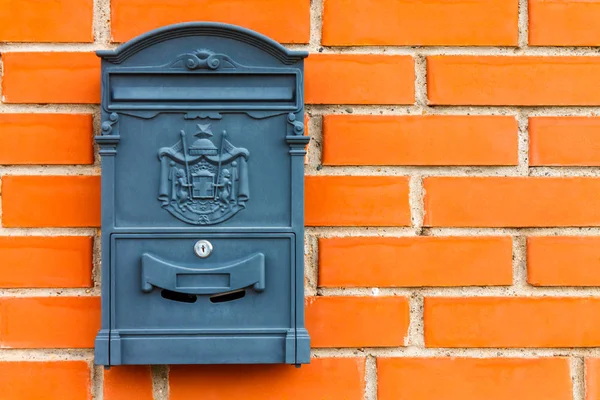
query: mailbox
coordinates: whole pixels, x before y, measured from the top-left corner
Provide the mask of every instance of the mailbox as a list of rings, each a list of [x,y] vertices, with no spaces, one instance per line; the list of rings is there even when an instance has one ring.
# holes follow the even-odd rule
[[[305,146],[310,138],[304,135],[303,73],[304,51],[291,51],[259,33],[231,25],[199,22],[173,25],[144,34],[115,49],[96,52],[102,60],[101,134],[96,137],[102,161],[102,324],[95,343],[95,362],[100,365],[159,364],[274,363],[300,364],[309,362],[309,336],[304,326],[303,271],[303,183]]]

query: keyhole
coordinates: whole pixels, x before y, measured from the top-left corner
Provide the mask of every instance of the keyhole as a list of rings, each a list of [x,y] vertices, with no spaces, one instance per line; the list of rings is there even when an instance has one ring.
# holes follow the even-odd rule
[[[196,255],[201,258],[205,258],[211,255],[213,248],[212,244],[209,241],[205,240],[200,240],[195,243],[194,248],[193,248]]]

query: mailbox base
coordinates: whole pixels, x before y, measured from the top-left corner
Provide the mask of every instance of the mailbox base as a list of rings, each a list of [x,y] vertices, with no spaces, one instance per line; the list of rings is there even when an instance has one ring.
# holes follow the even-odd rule
[[[141,365],[174,364],[269,364],[277,363],[294,364],[304,364],[309,363],[310,355],[310,345],[307,334],[298,335],[292,329],[285,333],[273,333],[265,332],[245,335],[202,334],[168,333],[148,335],[138,334],[127,334],[112,330],[109,337],[108,332],[100,332],[96,339],[95,354],[95,363],[99,365]]]

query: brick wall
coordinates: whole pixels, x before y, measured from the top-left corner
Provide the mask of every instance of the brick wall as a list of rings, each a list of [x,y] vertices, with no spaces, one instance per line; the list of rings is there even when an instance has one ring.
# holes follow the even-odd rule
[[[0,399],[5,400],[48,399],[161,400],[253,398],[257,399],[474,400],[600,400],[600,183],[600,56],[600,0],[205,0],[0,0],[0,172],[2,188],[0,242]],[[92,51],[109,48],[157,26],[192,20],[225,21],[257,30],[294,48],[311,50],[306,66],[306,96],[311,140],[306,169],[306,256],[307,326],[313,338],[313,363],[300,369],[286,366],[234,366],[120,367],[106,371],[93,365],[93,339],[99,325],[99,161],[91,138],[99,129],[99,61]]]

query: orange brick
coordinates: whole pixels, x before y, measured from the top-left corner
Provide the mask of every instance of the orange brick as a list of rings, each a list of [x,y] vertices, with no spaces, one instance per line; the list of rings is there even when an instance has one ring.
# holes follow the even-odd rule
[[[128,400],[132,399],[141,400],[153,400],[152,372],[149,366],[119,366],[104,371],[104,400]]]
[[[112,0],[111,4],[112,14],[112,36],[114,41],[123,42],[154,28],[176,23],[195,21],[204,21],[223,22],[246,27],[260,32],[280,42],[287,43],[307,43],[309,39],[310,23],[310,0],[287,0],[283,2],[278,0],[207,0],[200,2],[185,0]]]
[[[402,226],[410,224],[410,212],[408,200],[408,178],[404,177],[376,176],[306,176],[305,181],[305,223],[309,226]]]
[[[567,358],[534,358],[530,359],[500,358],[485,359],[473,358],[379,358],[377,360],[378,374],[378,400],[408,399],[413,400],[484,400],[526,400],[537,399],[572,400],[572,395],[569,362]]]
[[[538,46],[595,46],[600,45],[600,28],[597,23],[600,18],[600,2],[596,0],[529,0],[529,45]]]
[[[53,399],[68,400],[89,400],[91,396],[90,369],[86,361],[23,362],[3,361],[0,364],[0,391],[2,400],[37,400],[44,399],[49,400]]]
[[[93,20],[93,0],[62,0],[44,1],[0,0],[0,42],[93,42],[92,24]]]
[[[4,73],[2,84],[3,102],[8,103],[100,103],[100,59],[92,53],[58,52],[37,53],[19,52],[2,53]]]
[[[91,348],[94,344],[94,339],[100,327],[100,299],[96,297],[4,297],[0,299],[0,348]]]
[[[600,92],[592,84],[600,74],[600,60],[596,57],[550,57],[528,56],[429,56],[427,60],[427,79],[429,103],[433,105],[517,105],[530,106],[553,105],[559,106],[570,105],[600,105]]]
[[[197,398],[200,392],[203,400],[218,400],[240,398],[255,400],[329,399],[362,400],[364,395],[365,377],[365,360],[361,358],[317,358],[298,369],[288,365],[216,365],[172,366],[169,373],[170,400],[186,400]],[[233,376],[236,384],[231,384]]]
[[[468,297],[466,298],[426,298],[424,309],[424,325],[425,343],[427,347],[446,347],[450,348],[467,347],[550,347],[600,347],[600,326],[597,322],[597,316],[600,312],[600,298],[512,297]]]
[[[92,238],[80,236],[62,237],[8,236],[2,236],[0,240],[0,287],[7,288],[77,287],[92,287]]]
[[[94,160],[92,116],[88,114],[71,115],[67,114],[0,114],[0,164],[92,164]]]
[[[529,163],[533,166],[551,165],[600,166],[600,117],[531,117],[529,121],[529,142],[530,156]]]
[[[505,0],[453,1],[426,0],[421,1],[373,0],[326,0],[324,4],[323,27],[323,44],[328,46],[373,45],[461,45],[465,46],[486,45],[512,46],[518,44],[518,2]]]
[[[420,116],[371,116],[325,115],[323,121],[323,164],[329,165],[518,165],[518,127],[515,117],[495,116],[444,116],[440,115]]]
[[[391,347],[404,346],[409,324],[409,309],[408,300],[403,297],[319,297],[306,298],[306,327],[311,335],[311,347]]]
[[[600,286],[600,237],[549,237],[528,237],[527,242],[527,255],[528,283],[537,286]]]
[[[340,55],[334,54],[312,54],[305,62],[305,99],[307,103],[318,104],[414,104],[414,83],[415,79],[414,62],[411,56],[352,54]]]
[[[343,237],[319,239],[319,285],[323,287],[378,287],[461,286],[512,285],[512,242],[511,237]]]
[[[98,176],[4,176],[2,180],[2,204],[3,210],[2,221],[4,227],[75,227],[100,226],[100,180]]]
[[[425,226],[490,227],[530,227],[563,226],[600,226],[600,179],[583,177],[567,178],[522,177],[431,177],[424,179],[425,195]]]
[[[585,400],[600,400],[600,359],[596,358],[589,358],[585,360],[585,391],[586,395]]]

